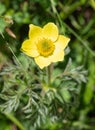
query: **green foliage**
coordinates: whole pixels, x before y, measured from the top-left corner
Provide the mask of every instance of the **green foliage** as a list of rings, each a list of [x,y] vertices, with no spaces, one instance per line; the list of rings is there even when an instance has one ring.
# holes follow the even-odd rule
[[[0,15],[1,15],[6,11],[6,7],[2,4],[0,4]]]
[[[95,128],[95,90],[95,51],[95,28],[95,4],[94,0],[82,0],[78,1],[72,0],[45,0],[32,0],[28,1],[22,0],[1,0],[0,3],[0,112],[1,110],[0,119],[0,130],[10,130],[14,129],[29,130],[76,130],[94,130]],[[48,82],[47,71],[45,70],[41,71],[30,58],[20,53],[20,46],[22,42],[27,36],[29,24],[31,23],[42,26],[50,21],[55,22],[59,27],[60,33],[71,36],[71,42],[69,43],[70,49],[68,47],[66,51],[67,54],[64,62],[60,63],[54,65],[54,69],[52,71],[51,84],[48,89],[46,85]],[[11,30],[11,36],[7,30],[6,32],[6,26]],[[11,37],[13,32],[17,38]],[[43,84],[40,83],[43,82]]]
[[[14,65],[11,64],[4,68],[0,74],[2,79],[2,81],[4,81],[1,91],[0,98],[1,99],[0,110],[3,112],[13,112],[18,111],[16,112],[25,114],[25,118],[31,119],[31,122],[34,127],[39,127],[43,126],[48,122],[50,126],[54,123],[59,122],[62,120],[66,119],[70,116],[69,113],[69,108],[75,105],[77,106],[77,103],[76,98],[78,94],[78,92],[80,88],[81,82],[85,82],[86,81],[85,77],[86,73],[86,71],[82,71],[82,67],[75,68],[71,68],[72,62],[70,59],[64,71],[61,75],[56,76],[54,80],[51,85],[53,87],[48,88],[48,90],[45,90],[43,85],[41,84],[46,84],[47,82],[47,75],[39,70],[37,71],[33,64],[34,64],[32,60],[24,55],[22,55],[22,58],[20,55],[20,60],[23,59],[21,63],[19,65],[15,58],[14,64],[15,63]],[[54,81],[59,80],[59,85]],[[42,77],[37,77],[42,74]],[[21,65],[24,63],[24,66]]]

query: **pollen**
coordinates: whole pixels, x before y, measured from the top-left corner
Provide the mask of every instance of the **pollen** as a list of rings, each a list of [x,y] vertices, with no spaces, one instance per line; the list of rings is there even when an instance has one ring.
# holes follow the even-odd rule
[[[52,55],[55,49],[55,45],[54,44],[51,40],[44,38],[40,39],[39,38],[37,45],[37,49],[40,55],[46,57],[50,56],[51,55]]]

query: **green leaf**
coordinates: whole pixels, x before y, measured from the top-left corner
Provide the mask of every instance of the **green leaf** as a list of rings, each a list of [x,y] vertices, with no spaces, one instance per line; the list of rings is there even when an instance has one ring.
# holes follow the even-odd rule
[[[5,4],[4,6],[0,1],[0,15],[2,15],[6,10]]]

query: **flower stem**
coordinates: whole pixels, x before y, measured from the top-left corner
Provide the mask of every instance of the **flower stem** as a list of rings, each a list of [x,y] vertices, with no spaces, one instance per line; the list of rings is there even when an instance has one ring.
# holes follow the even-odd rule
[[[49,87],[51,83],[52,72],[53,70],[53,64],[51,64],[51,65],[47,67],[47,83]]]
[[[51,79],[51,70],[49,65],[47,68],[47,81],[48,87],[50,85]]]
[[[24,126],[20,123],[20,122],[14,115],[10,114],[4,113],[8,119],[12,121],[20,130],[25,130]]]

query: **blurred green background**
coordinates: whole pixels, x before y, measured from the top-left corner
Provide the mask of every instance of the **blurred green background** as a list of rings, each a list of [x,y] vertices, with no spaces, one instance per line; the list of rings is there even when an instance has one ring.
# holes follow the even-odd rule
[[[75,66],[83,65],[86,71],[87,70],[88,71],[87,82],[85,85],[83,82],[79,95],[79,103],[78,107],[74,110],[72,119],[67,121],[69,123],[65,123],[65,129],[63,130],[95,130],[95,0],[41,0],[0,0],[0,33],[4,35],[5,39],[0,34],[0,71],[4,65],[5,67],[8,62],[12,63],[12,58],[13,54],[12,54],[8,45],[11,47],[17,57],[19,57],[20,53],[20,47],[24,39],[26,39],[28,35],[29,24],[32,23],[37,25],[42,26],[50,21],[56,23],[59,27],[60,33],[66,33],[71,39],[70,44],[69,42],[70,52],[66,58],[72,57],[72,61]],[[16,126],[8,116],[1,113],[0,114],[0,130],[17,130]],[[54,13],[53,7],[57,7],[56,8],[58,12],[58,16],[57,16],[55,11]],[[49,130],[58,130],[60,129],[57,127],[53,127]],[[26,129],[29,130],[33,130],[32,125],[31,126],[31,127]],[[6,40],[10,44],[6,45]],[[28,120],[25,125],[28,126]],[[60,26],[62,22],[63,26]],[[60,63],[58,67],[61,67]],[[20,124],[23,124],[22,120]],[[1,83],[0,87],[2,87]],[[18,118],[19,120],[19,115]]]

